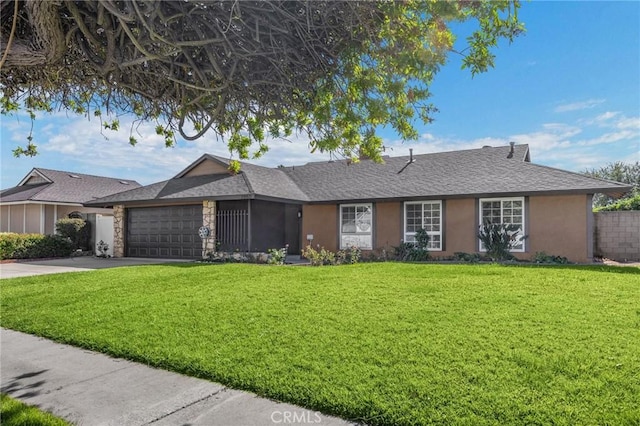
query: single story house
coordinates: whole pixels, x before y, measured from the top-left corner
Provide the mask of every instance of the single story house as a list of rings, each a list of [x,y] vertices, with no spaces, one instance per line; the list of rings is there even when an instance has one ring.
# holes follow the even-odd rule
[[[401,157],[385,157],[382,164],[367,160],[353,163],[349,161],[314,162],[302,166],[270,168],[244,163],[238,175],[228,172],[228,160],[206,153],[172,179],[87,202],[88,207],[114,208],[114,252],[116,256],[171,257],[196,258],[214,250],[264,251],[289,245],[289,253],[298,253],[307,243],[335,250],[356,245],[365,250],[390,250],[404,241],[412,241],[417,230],[424,228],[430,236],[429,250],[436,256],[450,256],[457,252],[479,253],[482,249],[477,235],[480,224],[487,222],[517,224],[526,236],[513,251],[518,258],[530,258],[539,250],[580,262],[590,261],[593,255],[593,228],[592,197],[594,193],[621,195],[631,189],[628,185],[599,179],[531,163],[528,145],[512,145]]]
[[[102,197],[120,192],[127,189],[138,188],[140,184],[132,180],[95,176],[77,173],[39,168],[34,168],[14,187],[0,190],[0,232],[53,234],[55,230],[55,224],[58,219],[71,216],[81,216],[86,219],[89,214],[112,215],[112,209],[101,207],[85,207],[84,203]]]

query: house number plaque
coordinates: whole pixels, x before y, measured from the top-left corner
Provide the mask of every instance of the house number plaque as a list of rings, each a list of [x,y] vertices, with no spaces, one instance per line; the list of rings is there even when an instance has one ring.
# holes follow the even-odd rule
[[[203,226],[199,228],[198,233],[201,239],[207,238],[210,234],[210,231],[208,227],[204,226]]]

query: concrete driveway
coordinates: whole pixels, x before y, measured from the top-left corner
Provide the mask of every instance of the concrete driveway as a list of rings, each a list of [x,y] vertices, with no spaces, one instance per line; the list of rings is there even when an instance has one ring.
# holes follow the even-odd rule
[[[110,258],[106,259],[87,256],[49,260],[38,260],[25,262],[5,263],[0,264],[0,279],[9,278],[69,272],[77,272],[108,268],[128,266],[186,262],[191,262],[190,260],[137,258]]]

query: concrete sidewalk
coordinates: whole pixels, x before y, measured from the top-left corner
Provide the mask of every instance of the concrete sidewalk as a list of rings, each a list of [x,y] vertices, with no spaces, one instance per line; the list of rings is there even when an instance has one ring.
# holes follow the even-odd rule
[[[42,260],[34,260],[0,264],[0,279],[58,273],[87,271],[97,269],[113,268],[117,267],[160,264],[177,263],[187,263],[191,260],[169,259],[131,258],[99,258],[88,256],[75,257],[58,259]]]
[[[92,270],[91,268],[75,267],[65,266],[32,264],[29,262],[17,262],[15,263],[4,263],[0,264],[0,279],[20,277],[40,275],[60,273],[71,272],[79,272]]]
[[[219,384],[178,374],[115,358],[6,329],[0,329],[0,373],[1,391],[26,403],[34,405],[79,425],[215,425],[244,426],[281,424],[349,425],[356,424],[295,406],[276,402],[248,393],[229,389]]]

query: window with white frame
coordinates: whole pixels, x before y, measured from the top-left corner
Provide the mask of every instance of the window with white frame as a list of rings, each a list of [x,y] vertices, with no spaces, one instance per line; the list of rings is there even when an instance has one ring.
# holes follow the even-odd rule
[[[421,228],[425,230],[429,236],[428,250],[438,251],[442,250],[442,202],[438,200],[435,201],[405,202],[404,239],[405,242],[415,242],[415,234]]]
[[[512,251],[521,252],[525,252],[524,239],[525,231],[524,227],[525,219],[524,206],[525,202],[523,197],[516,197],[514,198],[502,198],[480,199],[480,216],[479,221],[481,225],[490,224],[499,224],[516,225],[518,228],[518,240]],[[484,251],[485,249],[482,243],[480,243],[480,250]]]
[[[345,249],[355,246],[361,249],[372,249],[372,239],[373,221],[372,204],[349,204],[340,206],[340,248]]]

